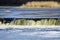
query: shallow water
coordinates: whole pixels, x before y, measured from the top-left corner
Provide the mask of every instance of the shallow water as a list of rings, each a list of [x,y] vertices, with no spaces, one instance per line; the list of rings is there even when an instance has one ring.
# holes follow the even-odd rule
[[[60,40],[60,29],[50,29],[46,28],[48,29],[44,28],[8,28],[6,29],[0,29],[0,40]]]
[[[32,8],[24,8],[26,9],[18,8],[8,8],[0,7],[0,18],[60,18],[60,8],[34,8],[36,9]]]

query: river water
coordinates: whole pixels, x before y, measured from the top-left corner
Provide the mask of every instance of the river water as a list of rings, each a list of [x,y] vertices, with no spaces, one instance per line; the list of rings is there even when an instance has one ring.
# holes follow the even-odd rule
[[[49,28],[51,29],[47,28],[48,29],[44,28],[6,28],[4,29],[0,29],[0,40],[60,40],[60,29],[55,29]]]

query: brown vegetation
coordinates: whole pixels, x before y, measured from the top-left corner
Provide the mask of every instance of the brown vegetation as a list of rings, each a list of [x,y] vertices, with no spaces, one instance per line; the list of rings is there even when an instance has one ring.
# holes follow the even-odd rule
[[[60,3],[52,1],[39,1],[41,2],[37,1],[33,1],[31,2],[26,2],[28,3],[21,5],[23,6],[18,6],[21,8],[60,8]]]

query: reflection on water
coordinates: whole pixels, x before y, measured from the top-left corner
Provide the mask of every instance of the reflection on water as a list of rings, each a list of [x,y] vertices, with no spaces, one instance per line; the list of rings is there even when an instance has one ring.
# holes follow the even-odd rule
[[[60,29],[55,29],[57,28],[53,29],[50,29],[46,28],[48,29],[44,28],[20,28],[22,29],[18,28],[9,28],[5,29],[0,29],[0,39],[3,40],[60,40]]]

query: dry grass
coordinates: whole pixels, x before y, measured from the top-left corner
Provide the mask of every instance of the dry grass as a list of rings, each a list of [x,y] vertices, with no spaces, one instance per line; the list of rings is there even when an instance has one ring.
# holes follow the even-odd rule
[[[52,1],[39,1],[41,2],[37,1],[31,1],[33,2],[29,2],[25,4],[22,4],[24,5],[18,7],[22,8],[60,8],[60,3]]]

